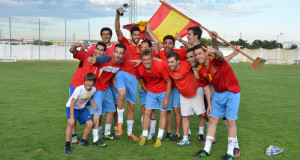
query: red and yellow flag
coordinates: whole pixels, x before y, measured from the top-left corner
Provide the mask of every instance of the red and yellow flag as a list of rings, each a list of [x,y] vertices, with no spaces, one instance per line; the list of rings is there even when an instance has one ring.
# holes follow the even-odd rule
[[[159,1],[162,3],[158,10],[156,12],[149,21],[149,25],[150,23],[151,29],[157,38],[162,42],[165,35],[171,35],[175,37],[176,33],[177,33],[182,37],[184,37],[187,33],[187,29],[190,27],[197,26],[201,26],[199,23],[191,19],[180,12],[165,2],[163,1]],[[137,26],[139,26],[142,34],[141,37],[142,39],[147,38],[147,39],[151,39],[147,32],[144,32],[146,23],[146,21],[130,24],[123,26],[124,29],[128,29],[129,31],[132,27]]]

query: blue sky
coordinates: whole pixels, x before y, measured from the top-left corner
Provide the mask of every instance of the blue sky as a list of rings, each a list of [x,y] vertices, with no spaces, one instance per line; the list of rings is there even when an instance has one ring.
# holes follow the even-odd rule
[[[265,40],[275,40],[280,33],[284,34],[278,38],[280,42],[293,41],[300,41],[300,23],[299,19],[300,11],[300,2],[296,0],[214,0],[164,0],[168,3],[180,11],[209,29],[217,31],[221,37],[227,40],[237,40],[240,36],[250,42],[256,39]],[[12,38],[38,39],[38,19],[41,19],[41,34],[43,40],[64,39],[64,20],[67,19],[67,36],[68,40],[72,40],[74,34],[76,40],[81,39],[88,39],[88,21],[90,24],[91,39],[100,39],[99,34],[99,30],[105,26],[111,27],[114,31],[114,25],[115,9],[125,3],[129,0],[41,0],[1,0],[0,23],[1,38],[8,38],[9,34],[8,17],[12,17]],[[149,20],[158,8],[161,3],[157,0],[137,0],[138,6],[137,16],[137,21]],[[121,20],[121,25],[128,24],[128,12]],[[209,37],[205,32],[202,37]],[[117,38],[113,35],[113,39]]]

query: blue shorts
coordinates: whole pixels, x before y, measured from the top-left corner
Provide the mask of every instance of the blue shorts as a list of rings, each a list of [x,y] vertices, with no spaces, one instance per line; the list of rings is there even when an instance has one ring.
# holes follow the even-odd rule
[[[112,83],[111,83],[109,87],[111,90],[114,101],[115,104],[117,104],[117,99],[118,91],[117,90]]]
[[[69,93],[69,98],[70,98],[75,90],[75,89],[72,84],[70,84]],[[90,106],[90,101],[88,101],[86,105],[86,106]]]
[[[142,89],[140,89],[139,94],[139,96],[140,106],[145,105],[146,99],[146,94],[144,90]]]
[[[116,75],[116,81],[118,90],[125,88],[126,90],[126,95],[125,100],[126,100],[134,104],[136,103],[138,88],[138,79],[136,79],[136,76],[123,71],[118,71]]]
[[[149,90],[146,94],[146,103],[145,108],[148,109],[160,109],[162,111],[166,111],[174,109],[172,107],[172,95],[170,94],[169,100],[169,104],[167,108],[165,109],[164,109],[162,104],[164,99],[165,99],[166,92],[155,94],[157,93],[151,93]]]
[[[178,89],[177,88],[173,88],[171,89],[172,101],[173,107],[180,108],[180,93]]]
[[[98,111],[97,109],[96,112],[92,106],[90,106],[90,111],[91,115],[96,114],[102,114],[108,112],[115,112],[116,110],[113,98],[112,93],[110,88],[107,89],[103,91],[101,90],[97,90],[93,96],[93,99],[95,103],[98,107]]]
[[[226,117],[228,119],[237,120],[238,115],[238,111],[240,102],[240,92],[235,94],[229,91],[221,92],[217,92],[215,91],[212,96],[211,100],[211,104],[212,108],[210,115],[211,116],[215,117],[220,118]]]
[[[92,121],[92,119],[90,114],[87,108],[86,107],[82,109],[74,109],[74,118],[75,122],[77,119],[78,121],[80,124],[80,125],[85,124],[86,121]],[[66,113],[67,119],[70,119],[70,107],[66,107]]]

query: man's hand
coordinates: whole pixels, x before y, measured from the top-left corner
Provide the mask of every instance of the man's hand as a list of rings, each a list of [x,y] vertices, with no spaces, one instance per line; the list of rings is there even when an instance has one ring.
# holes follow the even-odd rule
[[[75,43],[74,41],[73,46],[78,47],[82,46],[79,44],[81,43],[76,42]]]
[[[177,32],[175,36],[178,41],[181,41],[182,39],[178,33]]]
[[[240,48],[236,46],[233,46],[233,50],[234,52],[232,53],[237,54],[240,52]]]
[[[215,56],[216,50],[217,49],[211,48],[206,48],[203,46],[201,47],[207,52],[209,56]]]
[[[211,105],[208,105],[207,110],[207,114],[208,120],[210,117],[209,113],[211,113]]]
[[[149,22],[146,26],[146,31],[149,32],[150,32],[151,28]]]
[[[212,32],[208,32],[209,36],[213,39],[216,39],[218,35],[218,33],[214,31],[210,31]]]
[[[131,60],[132,63],[136,63],[135,67],[139,66],[141,64],[141,60],[139,59],[137,60]]]
[[[85,51],[83,50],[87,49],[87,45],[85,44],[81,44],[80,48],[81,46],[81,51]]]
[[[167,108],[169,104],[169,100],[165,98],[163,102],[162,103],[163,109],[166,109]]]
[[[74,126],[75,122],[74,118],[70,118],[68,121],[68,125],[71,127]]]
[[[92,106],[96,112],[98,110],[98,106],[94,103],[93,105],[92,103]]]
[[[96,62],[96,57],[88,57],[87,61],[88,59],[88,63],[93,64],[97,63]]]
[[[123,15],[123,7],[121,7],[116,10],[117,11],[117,15]]]

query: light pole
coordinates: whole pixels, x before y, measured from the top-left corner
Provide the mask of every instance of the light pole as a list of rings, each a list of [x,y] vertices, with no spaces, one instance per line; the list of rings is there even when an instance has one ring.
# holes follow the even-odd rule
[[[277,42],[277,48],[279,44],[278,41],[279,36],[283,35],[283,33],[279,33],[281,34],[277,35],[277,39],[276,44]]]

